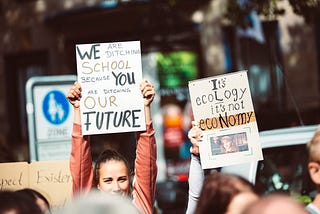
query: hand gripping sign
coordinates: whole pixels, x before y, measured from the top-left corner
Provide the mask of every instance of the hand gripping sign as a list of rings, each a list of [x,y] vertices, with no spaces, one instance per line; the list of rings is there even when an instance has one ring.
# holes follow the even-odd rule
[[[218,76],[201,79],[189,82],[189,88],[191,101],[194,117],[203,133],[203,141],[199,143],[202,169],[213,168],[253,161],[263,160],[259,137],[259,134],[248,82],[247,71],[240,71]]]

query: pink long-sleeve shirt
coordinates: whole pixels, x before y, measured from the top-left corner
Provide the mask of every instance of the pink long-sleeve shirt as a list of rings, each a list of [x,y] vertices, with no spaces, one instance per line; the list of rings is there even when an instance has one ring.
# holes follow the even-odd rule
[[[135,165],[135,173],[133,181],[133,190],[132,194],[133,198],[133,203],[142,213],[149,214],[153,213],[155,197],[155,191],[157,171],[156,158],[157,157],[156,150],[156,144],[152,122],[146,125],[146,132],[137,132],[137,143]],[[90,143],[90,137],[82,135],[81,125],[73,123],[72,142],[72,147],[70,159],[70,169],[73,182],[73,194],[82,193],[87,193],[91,190],[93,182],[93,173],[91,152]]]

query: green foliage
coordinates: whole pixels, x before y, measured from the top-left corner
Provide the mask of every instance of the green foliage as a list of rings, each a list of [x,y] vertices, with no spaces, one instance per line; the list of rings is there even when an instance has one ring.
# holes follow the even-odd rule
[[[197,65],[196,56],[193,52],[187,51],[176,51],[178,52],[164,53],[158,53],[157,58],[157,66],[159,77],[161,87],[166,88],[173,88],[177,87],[186,86],[189,80],[194,80],[197,76]]]
[[[239,26],[243,28],[250,27],[251,23],[249,22],[248,17],[249,14],[253,9],[257,11],[257,13],[265,18],[265,19],[270,20],[275,19],[279,16],[284,15],[285,11],[283,8],[279,8],[278,4],[277,3],[283,0],[248,0],[248,2],[245,6],[241,6],[238,4],[238,0],[228,0],[226,12],[223,17],[229,20],[232,25]]]
[[[297,200],[305,205],[306,205],[312,202],[311,196],[310,198],[308,195],[302,195],[298,197]]]

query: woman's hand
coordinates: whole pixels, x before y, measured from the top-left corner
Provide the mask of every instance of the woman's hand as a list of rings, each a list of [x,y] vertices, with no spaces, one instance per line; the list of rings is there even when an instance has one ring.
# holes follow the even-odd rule
[[[154,86],[146,80],[143,80],[140,84],[140,89],[144,99],[144,105],[149,107],[153,100],[155,96],[155,93]]]
[[[67,96],[66,96],[68,100],[74,107],[75,108],[79,108],[80,106],[81,92],[81,88],[80,84],[76,81],[73,86],[72,86],[67,94]]]
[[[192,121],[192,128],[190,129],[188,133],[188,137],[190,140],[192,144],[192,147],[190,148],[190,152],[195,155],[199,155],[199,142],[201,142],[203,137],[202,132],[197,123],[198,122]]]

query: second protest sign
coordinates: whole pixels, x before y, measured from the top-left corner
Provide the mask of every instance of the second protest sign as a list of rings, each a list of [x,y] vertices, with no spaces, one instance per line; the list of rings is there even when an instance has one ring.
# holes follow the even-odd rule
[[[263,160],[263,157],[260,142],[258,129],[249,87],[248,79],[246,70],[192,81],[189,82],[189,88],[191,101],[194,117],[203,133],[203,142],[199,143],[202,169],[213,168],[253,161]]]

